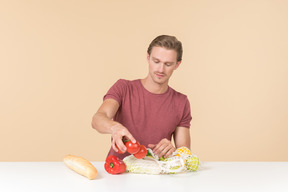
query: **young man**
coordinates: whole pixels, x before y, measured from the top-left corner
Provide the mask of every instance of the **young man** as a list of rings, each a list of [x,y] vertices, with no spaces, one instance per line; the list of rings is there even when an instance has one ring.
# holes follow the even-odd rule
[[[126,148],[122,140],[123,137],[130,139],[133,143],[137,141],[147,147],[152,149],[154,153],[160,157],[162,156],[167,157],[171,154],[178,148],[182,146],[190,147],[190,123],[191,119],[190,106],[187,96],[180,93],[168,86],[169,79],[173,73],[179,66],[182,60],[182,43],[172,36],[162,35],[155,38],[148,47],[147,54],[147,59],[149,66],[149,72],[146,78],[131,81],[120,79],[112,86],[104,97],[103,103],[92,119],[92,127],[101,133],[111,134],[111,148],[108,155],[115,155],[122,159],[130,153],[121,154],[117,153],[118,149],[124,152]],[[171,141],[172,135],[174,139],[174,146]]]

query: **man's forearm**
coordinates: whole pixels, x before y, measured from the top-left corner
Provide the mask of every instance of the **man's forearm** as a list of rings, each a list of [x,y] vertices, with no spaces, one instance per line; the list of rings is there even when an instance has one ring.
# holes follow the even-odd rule
[[[113,120],[108,118],[104,113],[100,113],[98,112],[93,116],[92,120],[92,124],[91,122],[92,127],[100,133],[107,134],[112,134],[112,130],[114,126],[120,124],[117,122],[113,121]]]
[[[182,127],[177,127],[176,131],[175,132],[174,137],[175,147],[178,148],[184,146],[190,149],[190,145],[191,141],[190,136],[190,130],[188,128]]]
[[[121,124],[115,121],[114,121],[105,115],[105,113],[98,112],[93,116],[92,121],[92,127],[98,131],[100,133],[107,134],[111,134],[111,139],[112,137],[111,144],[113,149],[117,152],[118,150],[116,146],[116,144],[121,151],[126,151],[126,148],[123,142],[122,141],[123,137],[127,137],[129,139],[134,143],[137,141],[135,139],[128,130]]]

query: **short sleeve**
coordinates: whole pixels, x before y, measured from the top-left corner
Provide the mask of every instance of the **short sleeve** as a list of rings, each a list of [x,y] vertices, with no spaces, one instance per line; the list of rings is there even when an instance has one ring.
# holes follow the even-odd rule
[[[183,127],[190,128],[192,118],[191,114],[190,105],[188,98],[186,98],[186,100],[183,111],[181,120],[178,126],[179,127]]]
[[[120,106],[122,102],[122,98],[123,98],[126,91],[125,91],[127,88],[127,84],[125,80],[121,79],[120,79],[111,87],[103,98],[103,100],[109,99],[113,99],[117,101],[119,104]]]

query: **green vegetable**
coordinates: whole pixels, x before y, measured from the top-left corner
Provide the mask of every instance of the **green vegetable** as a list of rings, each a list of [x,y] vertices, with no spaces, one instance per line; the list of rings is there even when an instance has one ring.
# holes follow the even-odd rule
[[[151,159],[152,160],[146,159],[147,160],[142,159],[138,159],[136,158],[132,155],[126,157],[122,160],[125,162],[126,166],[126,170],[129,172],[136,173],[155,174],[159,174],[161,173],[161,169],[159,165],[155,160]]]

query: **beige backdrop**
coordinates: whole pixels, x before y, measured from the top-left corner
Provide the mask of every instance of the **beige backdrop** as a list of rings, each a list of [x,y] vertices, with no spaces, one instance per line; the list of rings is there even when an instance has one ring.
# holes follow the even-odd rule
[[[81,1],[56,0],[51,1],[0,1],[0,83],[1,87],[0,114],[0,161],[61,161],[64,155],[69,154],[80,155],[92,161],[103,161],[110,146],[110,135],[102,135],[91,128],[91,118],[102,102],[102,97],[113,83],[120,78],[129,79],[143,78],[147,75],[146,50],[151,40],[161,34],[174,35],[183,42],[184,48],[183,62],[170,81],[170,86],[177,90],[186,94],[190,99],[193,117],[191,130],[192,140],[192,151],[204,161],[288,161],[288,35],[288,1],[272,0],[221,0],[135,1],[131,0]]]

